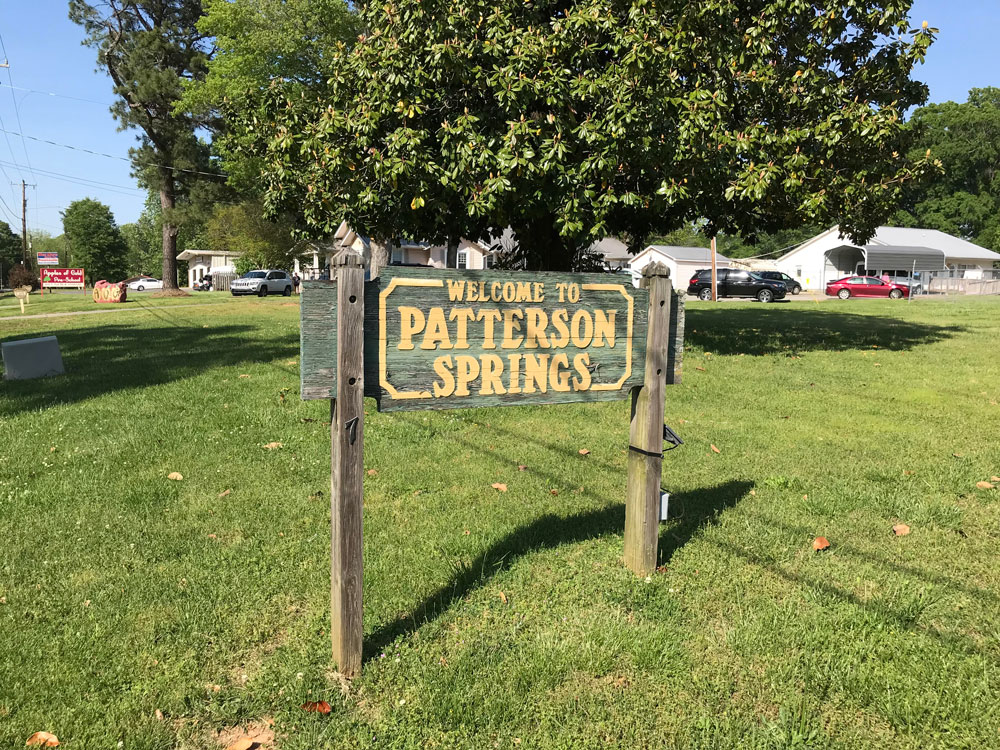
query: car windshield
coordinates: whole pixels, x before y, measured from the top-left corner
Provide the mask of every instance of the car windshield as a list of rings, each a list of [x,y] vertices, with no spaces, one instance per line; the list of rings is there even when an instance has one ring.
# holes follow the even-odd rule
[[[249,271],[240,278],[265,278],[266,273],[262,271]]]

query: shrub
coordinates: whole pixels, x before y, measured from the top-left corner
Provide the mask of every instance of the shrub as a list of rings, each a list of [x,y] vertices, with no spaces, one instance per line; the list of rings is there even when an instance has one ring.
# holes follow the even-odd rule
[[[22,265],[12,267],[8,275],[8,282],[11,288],[16,288],[24,286],[30,286],[33,291],[40,287],[40,283],[38,274],[29,268]]]

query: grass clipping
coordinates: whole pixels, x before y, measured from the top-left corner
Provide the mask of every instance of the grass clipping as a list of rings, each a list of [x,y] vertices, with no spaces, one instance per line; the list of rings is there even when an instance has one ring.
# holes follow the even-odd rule
[[[191,297],[191,294],[181,289],[164,289],[151,294],[151,298],[161,298],[184,297]]]

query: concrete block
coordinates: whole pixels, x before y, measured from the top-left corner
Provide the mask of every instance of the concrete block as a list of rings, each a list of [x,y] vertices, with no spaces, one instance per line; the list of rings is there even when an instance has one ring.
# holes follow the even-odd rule
[[[49,336],[2,343],[1,347],[4,366],[4,376],[6,380],[29,379],[59,375],[65,373],[58,343],[56,336]]]

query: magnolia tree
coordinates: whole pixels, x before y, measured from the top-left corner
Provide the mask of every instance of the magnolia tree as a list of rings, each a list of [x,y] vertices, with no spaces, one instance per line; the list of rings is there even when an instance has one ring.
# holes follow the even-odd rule
[[[316,232],[332,232],[343,219],[369,236],[444,239],[461,235],[480,238],[509,225],[516,233],[525,268],[571,269],[581,247],[609,234],[630,238],[636,246],[651,233],[663,234],[696,220],[707,222],[707,231],[750,236],[804,222],[835,224],[857,241],[865,241],[894,209],[904,185],[928,170],[929,155],[906,159],[902,113],[925,100],[927,88],[910,77],[933,40],[934,28],[908,29],[909,0],[833,0],[823,3],[798,0],[381,0],[357,5],[363,35],[348,43],[332,41],[322,60],[323,81],[279,78],[238,99],[240,107],[223,108],[234,141],[232,157],[259,163],[266,203],[272,211],[293,210]]]

